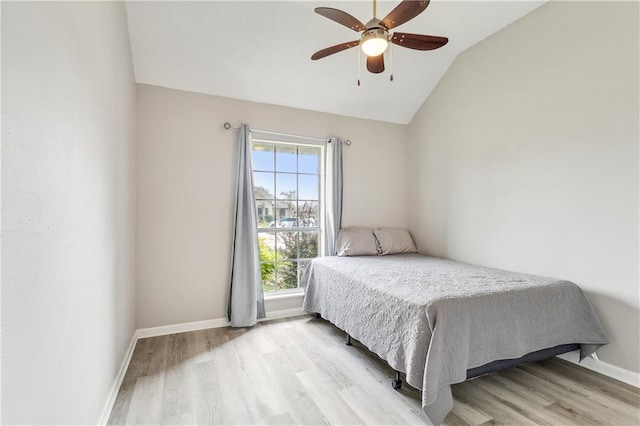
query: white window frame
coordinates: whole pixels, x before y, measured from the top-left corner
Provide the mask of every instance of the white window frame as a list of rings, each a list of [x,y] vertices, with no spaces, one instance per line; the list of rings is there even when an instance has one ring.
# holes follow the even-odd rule
[[[325,231],[326,227],[325,220],[325,160],[326,142],[314,141],[303,138],[281,138],[270,135],[266,137],[253,136],[251,149],[253,153],[253,143],[265,143],[274,144],[274,150],[277,145],[310,146],[320,148],[318,178],[319,185],[318,190],[318,202],[319,226],[315,227],[300,227],[299,224],[295,227],[285,227],[261,228],[256,224],[258,234],[266,232],[273,233],[280,231],[293,231],[297,232],[312,231],[318,231],[318,257],[325,256]],[[273,173],[274,177],[274,199],[275,203],[273,211],[274,221],[276,221],[277,200],[278,201],[276,190],[276,173],[289,174],[296,175],[296,183],[298,175],[316,175],[308,173],[298,173],[296,161],[296,172],[278,172],[276,169],[276,156],[274,151],[274,164],[273,171],[265,170],[259,170],[252,167],[252,173],[258,172],[263,173]],[[265,292],[265,298],[278,298],[283,296],[299,294],[305,291],[300,285],[300,274],[298,273],[297,281],[298,287],[293,289],[288,289]],[[298,265],[301,260],[310,260],[310,258],[298,258],[294,259]],[[297,193],[295,201],[297,207],[300,200]],[[300,249],[298,246],[298,257],[300,254]],[[277,275],[277,267],[275,272]]]

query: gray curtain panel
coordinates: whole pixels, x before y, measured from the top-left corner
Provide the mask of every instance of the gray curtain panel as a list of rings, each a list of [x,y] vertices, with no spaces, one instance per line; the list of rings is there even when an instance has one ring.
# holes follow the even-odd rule
[[[325,243],[325,254],[332,256],[337,254],[335,243],[341,226],[343,188],[342,147],[342,142],[339,138],[331,137],[327,143],[325,163],[325,177],[326,181],[325,190],[325,201],[326,205],[325,218]]]
[[[265,314],[259,255],[256,212],[253,183],[251,153],[251,137],[249,127],[243,123],[239,128],[237,178],[235,210],[235,226],[233,236],[230,293],[228,315],[232,327],[245,327],[255,325],[258,318],[264,318]]]

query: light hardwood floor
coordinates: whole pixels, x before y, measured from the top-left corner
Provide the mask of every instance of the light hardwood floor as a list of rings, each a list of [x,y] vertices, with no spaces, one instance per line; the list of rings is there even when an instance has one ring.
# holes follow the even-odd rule
[[[289,319],[264,322],[250,329],[219,328],[139,340],[110,417],[110,424],[426,424],[420,405],[420,392],[405,384],[400,391],[392,390],[393,369],[357,342],[351,347],[345,346],[344,333],[326,321],[307,316]],[[636,388],[557,359],[522,366],[452,386],[456,404],[444,423],[451,425],[507,424],[582,425],[640,425],[640,392]]]

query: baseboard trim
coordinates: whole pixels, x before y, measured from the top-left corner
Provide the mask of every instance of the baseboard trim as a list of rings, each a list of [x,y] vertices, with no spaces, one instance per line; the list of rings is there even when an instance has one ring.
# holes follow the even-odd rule
[[[137,331],[134,332],[129,346],[121,363],[120,368],[112,386],[97,425],[106,425],[110,416],[112,410],[118,393],[131,360],[137,341]]]
[[[579,362],[579,351],[575,351],[559,355],[557,357],[582,367],[596,372],[638,388],[640,388],[640,374],[608,363],[600,360],[596,360],[589,357]]]
[[[268,312],[266,318],[258,320],[259,322],[272,320],[277,319],[293,317],[297,316],[308,315],[308,312],[304,311],[300,308],[290,308],[292,309],[287,309]]]
[[[225,318],[219,318],[215,319],[174,324],[163,326],[140,329],[137,330],[136,334],[137,338],[143,338],[154,337],[178,333],[230,326],[230,322]],[[290,309],[267,312],[267,317],[259,320],[258,322],[291,317],[308,314],[299,308],[294,308]]]
[[[143,338],[154,337],[178,333],[215,328],[225,327],[230,325],[226,318],[220,318],[216,319],[173,324],[162,326],[140,329],[139,328],[136,333],[138,339]]]

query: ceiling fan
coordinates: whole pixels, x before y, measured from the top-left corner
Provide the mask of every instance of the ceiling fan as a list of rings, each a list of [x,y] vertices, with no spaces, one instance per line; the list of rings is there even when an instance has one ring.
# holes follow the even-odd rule
[[[414,18],[425,10],[429,4],[430,0],[420,1],[404,0],[399,4],[385,17],[381,20],[376,18],[376,0],[373,0],[373,18],[366,25],[351,15],[338,9],[326,7],[315,8],[315,12],[323,16],[347,27],[357,32],[361,32],[360,39],[343,43],[320,50],[311,56],[311,60],[317,60],[350,48],[360,45],[367,58],[367,69],[372,73],[380,73],[384,71],[384,53],[390,43],[410,49],[427,51],[437,49],[447,44],[448,38],[435,36],[395,32],[390,34],[389,30],[401,25]]]

